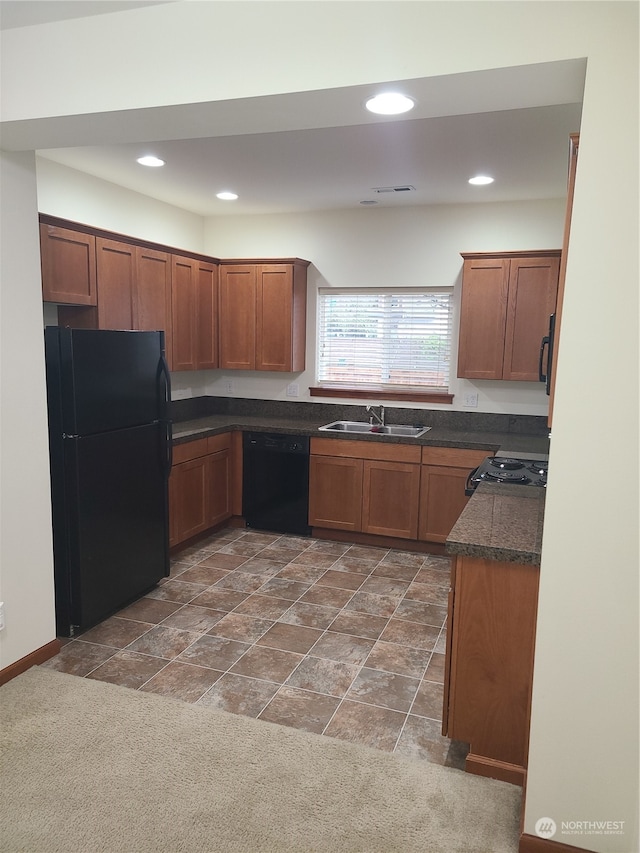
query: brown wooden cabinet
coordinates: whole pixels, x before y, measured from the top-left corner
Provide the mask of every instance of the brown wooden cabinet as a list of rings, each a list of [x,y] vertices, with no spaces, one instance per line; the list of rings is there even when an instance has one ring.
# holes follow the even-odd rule
[[[92,306],[97,305],[96,276],[96,257],[95,236],[45,223],[40,223],[40,242],[43,301],[64,304]]]
[[[235,369],[292,372],[303,371],[305,366],[306,272],[309,263],[296,258],[279,262],[221,262],[220,271],[220,368]]]
[[[419,540],[440,543],[444,543],[452,528],[458,519],[469,499],[465,494],[466,481],[469,474],[487,455],[492,455],[492,451],[438,447],[422,447],[422,458],[418,534]]]
[[[165,332],[167,353],[171,364],[171,280],[170,257],[168,253],[121,241],[98,236],[93,238],[95,246],[96,281],[97,299],[95,307],[74,307],[61,305],[58,310],[58,320],[60,324],[78,328],[129,330],[161,330]]]
[[[543,337],[548,332],[549,316],[555,310],[561,250],[547,250],[535,252],[461,253],[464,259],[459,338],[458,377],[472,379],[494,379],[528,381],[539,381],[538,365],[540,345]]]
[[[233,483],[233,442],[231,432],[196,440],[174,447],[173,466],[169,480],[169,542],[172,547],[224,521],[232,515]]]
[[[156,245],[40,214],[43,300],[59,303],[58,323],[75,328],[165,330],[168,365],[175,371],[211,369],[219,368],[287,372],[300,372],[305,368],[306,281],[308,262],[297,258],[219,261],[181,253]]]
[[[363,477],[363,496],[362,531],[366,533],[406,539],[416,539],[418,526],[418,502],[420,483],[420,466],[411,462],[372,460],[364,460]]]
[[[314,449],[315,439],[311,440],[309,506],[309,525],[325,528],[353,531],[361,531],[362,515],[362,486],[363,464],[361,459],[334,456],[316,455],[319,451]]]
[[[456,555],[453,562],[449,607],[445,672],[445,687],[442,731],[445,736],[471,744],[466,764],[467,771],[516,784],[523,784],[527,762],[539,572],[535,566]]]
[[[314,527],[367,533],[414,540],[417,535],[417,519],[420,470],[420,448],[416,446],[317,438],[311,439],[309,507],[309,524]]]
[[[216,264],[176,255],[172,255],[171,260],[172,269],[171,296],[173,329],[172,342],[173,367],[175,371],[206,369],[212,369],[218,367],[218,319],[217,314],[218,292],[218,270]]]

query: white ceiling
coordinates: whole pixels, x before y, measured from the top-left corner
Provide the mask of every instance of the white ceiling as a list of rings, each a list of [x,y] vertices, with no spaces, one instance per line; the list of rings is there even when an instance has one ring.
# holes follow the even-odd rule
[[[44,157],[203,216],[311,211],[356,208],[364,201],[377,201],[376,207],[507,201],[563,197],[566,191],[568,135],[579,131],[586,62],[577,60],[389,83],[248,99],[2,124],[4,148],[34,148]],[[101,14],[146,3],[108,2],[9,2],[2,0],[0,7],[3,28],[44,23],[89,13]],[[416,99],[416,109],[402,118],[375,117],[363,109],[364,100],[376,90],[398,88]],[[153,153],[167,161],[162,169],[143,168],[134,161],[144,153]],[[470,187],[467,179],[478,172],[495,176],[495,183],[486,187]],[[416,191],[376,194],[372,188],[411,184]],[[219,190],[234,190],[239,200],[225,203],[214,196]]]
[[[562,197],[566,191],[568,136],[579,129],[580,105],[562,105],[487,113],[325,128],[117,145],[40,151],[42,156],[203,216],[308,211],[359,207],[361,201],[377,200],[377,207],[520,200]],[[136,157],[150,152],[167,161],[163,168],[146,168],[136,164]],[[495,176],[495,184],[483,187],[469,186],[468,179],[479,172]],[[416,191],[381,194],[372,188],[411,184]],[[220,190],[232,190],[239,195],[238,201],[222,202],[214,196]]]

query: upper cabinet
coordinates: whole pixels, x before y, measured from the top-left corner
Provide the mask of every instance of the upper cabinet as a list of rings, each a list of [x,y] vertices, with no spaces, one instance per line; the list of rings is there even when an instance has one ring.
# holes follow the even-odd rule
[[[218,368],[218,269],[217,264],[172,254],[172,270],[171,285],[173,336],[172,341],[173,369],[177,371],[211,369]]]
[[[41,262],[43,297],[45,302],[90,306],[97,305],[96,286],[96,239],[94,235],[79,232],[41,222],[40,228]]]
[[[304,371],[305,361],[306,287],[308,262],[296,258],[282,261],[221,262],[220,269],[220,351],[220,368],[288,372]]]
[[[548,331],[550,314],[554,312],[556,303],[561,250],[547,250],[529,252],[463,253],[464,265],[463,270],[458,362],[458,376],[463,378],[529,381],[539,381],[538,361],[541,340]]]
[[[95,275],[97,295],[96,307],[60,306],[58,310],[59,324],[73,327],[127,330],[164,330],[167,341],[167,352],[170,360],[171,318],[171,277],[170,254],[126,242],[95,236]],[[43,291],[46,286],[43,274]]]
[[[58,303],[58,323],[71,327],[106,329],[165,330],[168,363],[173,371],[200,370],[217,368],[289,372],[301,372],[305,365],[306,286],[308,261],[296,258],[222,261],[181,252],[40,214],[43,300]]]

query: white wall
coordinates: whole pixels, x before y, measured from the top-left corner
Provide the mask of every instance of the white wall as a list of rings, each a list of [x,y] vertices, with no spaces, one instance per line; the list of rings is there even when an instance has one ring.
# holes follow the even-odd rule
[[[541,383],[472,381],[456,379],[457,353],[457,325],[462,264],[461,251],[483,251],[561,248],[565,200],[495,204],[477,204],[387,209],[362,209],[291,215],[210,217],[206,222],[205,243],[209,254],[220,257],[301,257],[312,262],[308,272],[307,337],[306,371],[293,377],[233,371],[211,374],[206,393],[226,395],[228,381],[233,382],[233,395],[252,398],[286,399],[286,387],[292,381],[299,385],[300,400],[310,399],[308,388],[316,384],[316,308],[318,287],[390,286],[446,286],[455,288],[455,331],[450,388],[456,396],[452,406],[439,404],[410,404],[416,408],[464,410],[464,392],[477,390],[479,399],[477,411],[547,416],[549,402]]]
[[[126,235],[195,252],[203,252],[204,223],[200,216],[175,207],[92,176],[82,173],[41,157],[36,158],[38,208],[40,212]]]
[[[5,120],[24,120],[24,129],[42,138],[31,147],[51,147],[51,136],[73,127],[85,134],[66,144],[99,144],[109,139],[134,140],[137,109],[164,103],[177,104],[453,73],[587,57],[581,144],[562,333],[543,549],[525,830],[534,835],[536,820],[547,815],[558,823],[557,839],[602,853],[635,853],[638,849],[638,484],[636,475],[612,482],[610,465],[596,466],[585,479],[585,459],[626,458],[633,473],[638,471],[638,3],[609,2],[430,2],[280,3],[256,3],[183,2],[76,22],[3,32],[3,107]],[[572,820],[624,820],[624,835],[561,835],[561,823]],[[42,624],[51,625],[52,601],[19,609],[34,648],[41,642]],[[2,568],[11,582],[13,608],[25,587],[42,578],[43,569],[13,564]],[[41,333],[40,311],[13,316],[21,336],[20,351]],[[12,452],[25,455],[31,448],[44,469],[45,436],[41,427],[35,441],[15,430]],[[32,304],[37,300],[39,277],[33,268],[21,277]],[[16,223],[15,229],[35,229],[36,199],[26,186],[24,204],[32,206],[32,223]],[[2,483],[3,502],[20,486],[17,471]],[[36,507],[47,499],[42,470],[33,494]],[[241,73],[228,73],[238,67],[237,43],[242,36]],[[12,212],[3,208],[3,227],[12,228]],[[95,111],[130,110],[113,117]],[[42,396],[42,380],[29,389]],[[141,67],[153,69],[153,75],[137,73]],[[608,287],[615,298],[602,298]]]
[[[0,418],[0,598],[5,604],[5,628],[0,634],[0,670],[54,639],[52,534],[48,463],[47,423],[41,295],[34,285],[39,278],[39,239],[37,221],[33,215],[36,193],[33,153],[6,154],[0,152],[0,215],[2,220],[0,263],[0,384],[2,391]]]
[[[302,257],[311,262],[308,278],[306,371],[295,375],[247,371],[212,371],[175,373],[173,377],[173,393],[175,400],[203,394],[229,396],[228,383],[232,382],[232,396],[260,399],[288,399],[287,386],[292,382],[299,386],[299,401],[310,400],[309,387],[315,385],[317,287],[408,285],[449,286],[456,288],[451,389],[455,396],[453,405],[411,404],[415,408],[464,410],[464,392],[478,392],[478,411],[546,416],[549,402],[540,383],[457,380],[457,320],[462,262],[460,251],[479,251],[560,248],[562,241],[565,199],[496,204],[477,204],[373,210],[333,211],[302,215],[212,217],[206,220],[182,210],[42,158],[36,158],[39,212],[217,257]],[[56,323],[55,309],[45,305],[45,322]]]

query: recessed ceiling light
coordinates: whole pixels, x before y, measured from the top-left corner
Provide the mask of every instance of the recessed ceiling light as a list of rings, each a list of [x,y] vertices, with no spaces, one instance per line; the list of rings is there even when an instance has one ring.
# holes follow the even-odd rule
[[[483,175],[480,175],[470,178],[468,182],[473,185],[481,186],[490,184],[494,182],[494,178],[489,176]]]
[[[223,200],[236,200],[238,197],[238,195],[232,192],[227,191],[223,191],[216,194],[216,198]]]
[[[141,157],[137,159],[137,162],[142,165],[150,167],[159,167],[165,165],[165,161],[155,156],[151,155],[147,155]]]
[[[386,92],[375,96],[367,100],[365,105],[368,110],[374,113],[384,115],[395,115],[407,112],[416,105],[413,99],[400,93]]]

